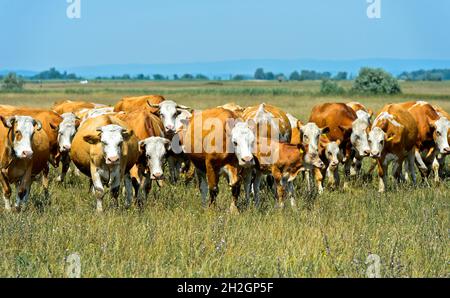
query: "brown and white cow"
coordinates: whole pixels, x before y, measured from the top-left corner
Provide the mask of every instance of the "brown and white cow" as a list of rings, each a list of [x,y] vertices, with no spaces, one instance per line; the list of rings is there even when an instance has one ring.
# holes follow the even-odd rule
[[[138,190],[143,190],[146,198],[151,188],[151,180],[163,180],[163,165],[168,152],[170,148],[170,140],[165,138],[164,129],[162,122],[159,117],[145,110],[137,110],[132,112],[119,114],[115,116],[125,122],[134,132],[139,141],[139,150],[140,154],[136,165],[132,168],[131,173],[136,195],[141,199],[138,195]]]
[[[32,177],[40,173],[48,167],[49,149],[49,142],[46,134],[42,129],[41,123],[31,117],[27,116],[14,115],[6,118],[0,115],[0,139],[4,141],[0,143],[0,182],[2,186],[5,210],[10,211],[11,207],[10,197],[12,192],[11,188],[11,184],[16,184],[17,192],[15,207],[18,211],[25,205],[29,198],[32,181]],[[43,186],[47,194],[48,186],[48,178],[43,179]]]
[[[84,109],[93,109],[97,108],[108,107],[107,106],[103,104],[93,103],[91,102],[79,101],[63,100],[61,101],[55,102],[52,108],[51,109],[57,113],[61,115],[65,113],[76,113]]]
[[[75,114],[71,112],[67,112],[62,114],[63,121],[59,124],[58,129],[58,141],[59,151],[61,155],[61,159],[62,167],[61,174],[55,180],[59,182],[63,182],[65,178],[67,172],[68,172],[71,160],[70,161],[69,151],[70,153],[73,138],[75,135],[80,124],[80,120]]]
[[[230,212],[237,212],[237,202],[240,191],[240,179],[238,172],[240,167],[250,167],[254,165],[254,161],[252,151],[254,145],[255,137],[252,130],[246,122],[240,122],[237,115],[231,111],[221,108],[214,108],[196,112],[194,112],[192,117],[188,120],[184,120],[182,129],[178,132],[181,148],[172,148],[178,152],[182,150],[195,166],[203,203],[205,206],[208,190],[210,198],[209,205],[214,205],[219,190],[218,185],[221,169],[226,168],[226,172],[229,176],[228,182],[232,190],[232,201],[230,207]]]
[[[103,212],[103,199],[105,192],[104,187],[109,186],[111,190],[111,195],[117,205],[121,181],[124,180],[126,192],[126,208],[131,205],[132,195],[132,183],[130,171],[137,161],[139,155],[138,144],[138,140],[132,131],[125,122],[110,115],[104,115],[89,119],[79,127],[78,131],[73,140],[70,153],[70,157],[76,166],[82,173],[91,178],[97,202],[97,212]]]
[[[281,142],[289,142],[291,139],[291,127],[289,119],[284,111],[277,107],[263,103],[255,106],[248,107],[244,110],[242,114],[242,118],[247,121],[252,120],[256,125],[256,137],[268,137],[272,139],[277,140]]]
[[[58,126],[63,120],[61,116],[57,113],[53,111],[47,109],[24,107],[20,107],[5,105],[0,105],[0,115],[6,117],[15,115],[28,116],[40,121],[42,128],[47,135],[49,142],[50,157],[49,158],[50,163],[56,168],[59,164],[60,156],[59,152],[58,139]]]
[[[387,182],[388,166],[391,161],[395,161],[395,166],[393,170],[394,176],[397,180],[402,180],[402,169],[404,160],[407,159],[408,171],[412,178],[413,183],[416,184],[416,178],[414,166],[415,148],[418,132],[417,124],[412,115],[400,105],[396,104],[391,104],[384,107],[377,116],[372,125],[372,128],[369,134],[369,142],[371,150],[370,156],[377,161],[379,181],[379,192],[384,192],[386,187]]]
[[[146,95],[142,96],[123,97],[114,107],[114,111],[117,112],[123,111],[124,112],[131,112],[137,110],[147,110],[153,113],[157,112],[158,108],[152,107],[151,108],[151,104],[158,104],[166,100],[162,95]]]
[[[341,150],[343,150],[345,167],[344,168],[346,176],[350,175],[350,169],[354,157],[361,159],[369,155],[370,151],[367,136],[369,130],[369,126],[366,120],[358,118],[354,110],[345,104],[343,103],[324,103],[315,106],[312,110],[309,121],[315,123],[320,127],[328,127],[329,131],[327,134],[328,139],[333,142],[339,141]]]
[[[449,120],[445,117],[440,116],[432,105],[423,101],[418,101],[416,102],[409,102],[400,104],[398,105],[409,107],[408,110],[415,120],[418,128],[418,136],[416,142],[416,161],[421,172],[424,177],[428,176],[430,168],[433,170],[436,182],[439,182],[439,168],[440,164],[438,160],[438,156],[443,158],[450,153],[450,147],[448,141],[448,133],[450,125]]]

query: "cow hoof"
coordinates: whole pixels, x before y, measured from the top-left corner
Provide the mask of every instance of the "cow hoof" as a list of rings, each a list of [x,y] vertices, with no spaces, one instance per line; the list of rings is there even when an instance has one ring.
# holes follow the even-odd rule
[[[57,182],[62,182],[62,178],[59,176],[54,180]]]

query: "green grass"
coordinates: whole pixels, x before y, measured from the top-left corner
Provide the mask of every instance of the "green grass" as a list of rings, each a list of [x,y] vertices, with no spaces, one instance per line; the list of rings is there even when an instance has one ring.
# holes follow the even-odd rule
[[[327,191],[322,195],[314,197],[307,193],[301,177],[296,180],[297,208],[288,206],[283,210],[275,209],[272,195],[264,189],[264,203],[261,209],[243,208],[240,215],[231,215],[228,211],[231,195],[227,185],[221,181],[217,209],[202,209],[199,193],[194,184],[173,186],[167,183],[161,188],[154,186],[143,211],[133,207],[129,210],[123,209],[123,196],[119,209],[109,207],[110,199],[105,198],[106,210],[101,216],[95,212],[95,199],[88,191],[88,179],[70,174],[65,185],[55,183],[56,171],[51,169],[50,201],[45,199],[39,182],[34,182],[30,203],[27,210],[19,214],[5,212],[0,205],[0,276],[43,277],[65,277],[68,264],[65,260],[73,252],[81,256],[81,276],[86,277],[340,277],[365,277],[368,266],[365,261],[370,254],[378,254],[381,259],[380,273],[384,277],[449,277],[449,190],[450,182],[448,178],[439,185],[426,186],[397,185],[391,180],[386,195],[377,194],[378,178],[368,182],[354,181],[348,191]],[[260,89],[276,87],[266,83],[226,83],[218,86],[180,82],[179,86],[172,83],[153,84],[149,87],[178,101],[201,109],[232,101],[246,106],[263,101],[274,103],[306,121],[312,106],[318,102],[347,100],[337,97],[245,94],[241,96],[231,94],[235,88]],[[91,85],[92,94],[66,94],[66,84],[43,84],[43,88],[52,92],[0,94],[0,103],[39,106],[50,106],[53,101],[64,98],[81,99],[112,104],[128,90],[141,90],[141,83],[102,83]],[[431,96],[450,95],[450,84],[430,84],[406,85],[404,89]],[[375,111],[388,101],[400,101],[407,98],[368,97],[359,99]],[[212,92],[199,95],[185,91],[202,87],[231,89],[228,95]],[[313,92],[320,86],[313,81],[283,86]],[[450,111],[450,101],[443,99],[434,101]]]

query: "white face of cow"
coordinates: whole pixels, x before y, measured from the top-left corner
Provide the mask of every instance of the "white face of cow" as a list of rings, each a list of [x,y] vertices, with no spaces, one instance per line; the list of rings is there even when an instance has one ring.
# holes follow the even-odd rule
[[[165,100],[158,105],[160,117],[163,123],[166,133],[174,133],[176,129],[176,118],[182,110],[185,110],[189,108],[182,106],[181,106],[176,103],[173,101],[169,100]]]
[[[440,154],[450,154],[450,147],[448,141],[448,133],[450,125],[450,121],[446,118],[445,117],[441,117],[441,118],[434,122],[433,125],[435,129],[433,135],[434,140],[436,144],[437,150],[438,150]]]
[[[120,159],[122,152],[122,146],[123,142],[128,140],[132,133],[131,133],[124,128],[118,125],[112,124],[98,128],[99,135],[88,135],[84,137],[85,141],[91,144],[97,144],[101,141],[103,153],[105,159],[105,163],[111,166],[120,163]]]
[[[386,136],[386,134],[382,129],[378,127],[374,127],[369,133],[369,137],[368,140],[370,147],[370,156],[374,158],[379,158],[384,148]]]
[[[32,143],[32,138],[34,134],[35,128],[39,131],[42,127],[40,122],[28,116],[12,116],[4,121],[5,126],[12,129],[13,138],[13,142],[12,146],[16,157],[29,159],[33,156]]]
[[[165,138],[159,137],[150,137],[139,142],[139,147],[142,153],[144,153],[146,158],[148,168],[150,169],[150,175],[151,179],[159,180],[163,178],[163,166],[165,159],[166,154],[169,149],[170,151],[170,140]]]
[[[302,141],[303,145],[308,146],[307,153],[304,158],[306,162],[311,164],[318,168],[323,168],[324,165],[319,156],[318,148],[320,136],[322,133],[326,133],[330,130],[327,128],[320,129],[315,123],[310,122],[305,125],[303,125],[300,129],[302,136]]]
[[[181,110],[179,114],[176,118],[175,123],[175,131],[179,131],[184,125],[183,120],[184,122],[188,120],[192,117],[192,113],[186,110]]]
[[[367,156],[370,154],[371,150],[368,143],[367,133],[368,123],[363,119],[357,119],[352,123],[352,127],[351,142],[357,154],[361,157]]]
[[[77,130],[78,124],[79,126],[79,121],[77,117],[72,113],[65,113],[61,115],[63,119],[63,120],[60,124],[58,130],[58,140],[59,148],[60,152],[64,153],[65,152],[69,152],[71,148],[71,143],[74,136]]]
[[[240,166],[250,166],[254,164],[254,161],[252,151],[254,144],[255,140],[255,136],[253,132],[248,123],[243,122],[236,123],[231,132],[231,140],[233,145],[234,151],[237,157]]]
[[[337,142],[331,142],[327,144],[326,149],[326,157],[329,162],[330,167],[334,168],[337,166],[338,166],[340,159],[340,150],[339,146]]]

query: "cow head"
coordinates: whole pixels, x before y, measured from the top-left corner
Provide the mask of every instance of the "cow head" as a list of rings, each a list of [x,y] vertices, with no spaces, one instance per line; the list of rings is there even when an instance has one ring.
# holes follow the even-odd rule
[[[433,138],[435,142],[436,146],[436,148],[440,154],[450,154],[450,147],[448,141],[448,133],[450,126],[450,122],[447,118],[443,117],[440,117],[439,119],[430,123],[430,124],[433,129]]]
[[[362,120],[366,122],[369,126],[370,125],[372,114],[372,112],[367,112],[363,110],[359,110],[357,111],[356,112],[357,118]]]
[[[320,136],[329,132],[329,128],[327,127],[323,128],[319,128],[315,123],[310,122],[300,127],[301,142],[307,149],[307,153],[305,156],[305,161],[319,168],[323,168],[324,166],[323,162],[320,160],[319,153],[318,149]]]
[[[370,156],[374,158],[378,158],[380,157],[387,142],[391,142],[394,139],[395,135],[386,133],[379,127],[374,127],[369,133],[368,141],[370,148]]]
[[[238,121],[234,126],[231,131],[231,139],[232,145],[240,166],[250,166],[254,164],[254,160],[252,151],[254,147],[255,137],[252,126],[247,122],[242,122]]]
[[[71,147],[72,140],[80,124],[80,119],[72,113],[65,113],[61,115],[64,120],[59,124],[58,131],[58,139],[59,151],[62,153],[66,153],[70,151]]]
[[[106,165],[115,165],[120,163],[120,158],[122,154],[122,146],[124,141],[128,141],[131,136],[133,135],[133,131],[125,129],[124,127],[114,124],[110,124],[105,126],[97,128],[98,134],[88,135],[84,136],[84,140],[89,143],[95,145],[101,143]]]
[[[325,151],[325,155],[329,163],[330,168],[333,169],[337,167],[342,157],[341,151],[339,147],[340,143],[339,139],[338,141],[333,142],[329,142],[326,146]]]
[[[5,127],[9,128],[9,136],[14,154],[17,158],[24,159],[28,159],[32,158],[33,154],[32,145],[32,140],[35,130],[42,130],[42,125],[40,121],[36,120],[29,116],[13,116],[5,119],[4,117],[0,116],[0,119]]]
[[[176,129],[176,118],[180,113],[181,111],[186,110],[191,110],[190,108],[176,103],[170,100],[166,100],[158,104],[154,104],[147,102],[149,106],[153,108],[158,108],[157,113],[160,117],[162,121],[164,126],[165,132],[171,134],[175,133]]]
[[[163,166],[167,152],[170,150],[170,145],[171,141],[168,139],[160,137],[149,137],[139,142],[139,149],[141,153],[145,155],[147,165],[150,170],[150,175],[151,179],[158,180],[163,179]]]
[[[368,142],[367,132],[369,127],[368,122],[364,119],[357,118],[352,124],[352,130],[350,138],[352,144],[356,152],[357,156],[364,157],[369,155],[371,150],[370,149]]]

